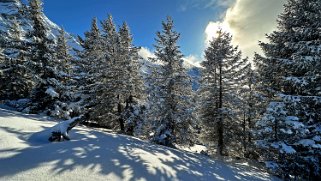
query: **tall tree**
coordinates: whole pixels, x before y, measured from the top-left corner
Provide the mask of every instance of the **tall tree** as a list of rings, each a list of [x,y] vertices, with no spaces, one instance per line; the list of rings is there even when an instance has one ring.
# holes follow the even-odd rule
[[[257,82],[257,76],[256,72],[255,72],[252,67],[250,62],[243,70],[244,72],[243,77],[244,75],[243,81],[240,82],[239,91],[239,96],[241,100],[242,101],[240,110],[242,115],[239,116],[241,116],[243,121],[242,125],[243,131],[241,135],[243,139],[243,146],[244,156],[246,157],[253,158],[257,158],[257,153],[256,153],[254,148],[253,133],[252,133],[254,128],[255,122],[256,119],[257,121],[258,112],[257,105],[258,107],[259,97],[255,90],[255,86]]]
[[[135,47],[133,44],[133,39],[128,26],[127,23],[123,23],[123,24],[119,30],[121,51],[122,59],[125,63],[123,67],[125,70],[125,80],[126,82],[124,87],[125,97],[125,105],[123,113],[123,117],[125,121],[124,125],[125,133],[131,135],[138,134],[138,132],[141,132],[143,121],[143,117],[144,107],[143,103],[145,98],[144,82],[140,73],[140,65],[138,52],[139,48]]]
[[[201,64],[204,68],[202,74],[201,86],[199,92],[199,116],[202,121],[204,129],[203,135],[206,141],[213,142],[217,142],[217,153],[221,155],[226,155],[230,151],[241,148],[239,144],[242,140],[240,140],[241,127],[239,113],[240,115],[240,110],[241,100],[238,93],[242,81],[244,81],[243,71],[248,67],[247,59],[241,59],[241,53],[237,47],[233,47],[231,43],[231,36],[229,33],[219,30],[217,33],[218,36],[211,41],[209,46],[205,51],[205,56],[206,60]]]
[[[91,25],[91,29],[85,33],[85,38],[83,39],[79,36],[79,41],[83,49],[80,51],[78,51],[79,60],[75,62],[77,64],[75,72],[77,79],[76,87],[78,87],[77,94],[80,99],[78,103],[80,106],[80,112],[90,115],[89,119],[98,123],[104,125],[102,118],[99,114],[93,114],[94,110],[98,110],[95,108],[100,100],[96,95],[98,90],[101,85],[101,81],[100,73],[106,73],[105,69],[102,69],[101,62],[103,55],[101,46],[102,48],[101,34],[97,24],[97,18],[93,18]]]
[[[149,96],[149,113],[153,128],[154,133],[153,140],[156,143],[168,146],[173,146],[174,143],[182,144],[191,143],[193,138],[192,131],[191,102],[190,103],[192,90],[189,76],[188,76],[184,67],[182,58],[183,56],[177,43],[180,36],[174,29],[173,21],[169,16],[166,22],[162,22],[163,30],[157,33],[155,48],[155,54],[156,58],[150,59],[154,62],[159,62],[159,65],[153,68],[156,68],[151,75],[150,87]]]
[[[279,16],[278,23],[278,29],[267,36],[269,42],[260,44],[265,56],[256,55],[256,60],[262,86],[267,85],[267,81],[271,86],[263,86],[262,92],[268,95],[267,103],[269,105],[264,115],[257,124],[257,144],[263,153],[263,157],[270,168],[278,170],[284,173],[288,173],[314,179],[320,178],[320,150],[321,144],[320,140],[321,102],[320,92],[321,82],[321,58],[320,53],[321,37],[320,33],[321,21],[321,2],[318,0],[288,0],[284,7],[284,12]]]
[[[3,71],[2,81],[3,85],[1,89],[0,98],[5,99],[15,100],[21,98],[28,98],[33,83],[31,79],[30,71],[26,65],[26,42],[23,38],[23,35],[20,29],[20,24],[15,17],[12,22],[11,27],[8,34],[7,39],[5,46],[6,61],[3,62],[4,67],[2,67]]]
[[[55,100],[54,106],[50,108],[50,115],[54,116],[59,118],[70,119],[71,117],[74,113],[72,112],[76,111],[74,107],[70,107],[71,101],[76,98],[73,95],[74,91],[71,86],[71,73],[72,61],[72,57],[69,52],[70,48],[67,43],[66,34],[64,30],[60,28],[55,49],[54,66],[57,76],[56,78],[59,83],[57,87],[56,88],[60,93],[58,99]]]
[[[57,80],[59,79],[59,73],[55,67],[54,42],[47,36],[48,29],[45,24],[43,18],[43,13],[42,4],[41,0],[29,0],[29,5],[30,17],[32,21],[33,28],[28,36],[32,39],[31,46],[31,50],[28,64],[31,70],[33,70],[33,77],[36,84],[31,94],[32,104],[30,107],[30,111],[35,113],[39,112],[48,111],[49,109],[53,109],[54,103],[59,97],[61,93],[59,89],[61,82]]]
[[[103,47],[105,52],[104,56],[106,64],[106,69],[107,71],[105,75],[104,85],[107,90],[102,93],[104,100],[103,104],[101,104],[103,110],[107,110],[110,126],[117,127],[123,132],[125,131],[125,121],[122,115],[124,108],[124,103],[127,96],[126,85],[127,82],[126,77],[126,62],[122,54],[121,43],[119,32],[117,32],[116,26],[111,15],[109,15],[107,19],[102,22],[103,32]]]

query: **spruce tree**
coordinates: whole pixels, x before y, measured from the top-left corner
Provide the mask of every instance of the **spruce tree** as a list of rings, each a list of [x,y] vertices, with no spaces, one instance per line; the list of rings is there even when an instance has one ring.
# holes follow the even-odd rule
[[[123,67],[125,70],[125,78],[126,84],[124,91],[126,91],[125,98],[125,105],[123,115],[125,121],[124,130],[126,134],[133,135],[137,135],[141,134],[144,125],[143,118],[145,106],[144,105],[145,94],[144,85],[143,79],[140,73],[140,61],[139,63],[140,58],[138,54],[139,49],[133,45],[133,39],[128,26],[127,23],[123,23],[123,24],[119,30],[120,42],[122,58],[125,62],[125,66]]]
[[[190,77],[188,76],[184,67],[182,58],[183,56],[177,43],[180,36],[174,29],[173,21],[169,16],[166,22],[162,22],[163,31],[157,32],[157,35],[155,47],[155,54],[156,58],[150,59],[154,62],[159,62],[160,64],[153,70],[150,78],[149,95],[148,94],[149,102],[149,119],[152,123],[153,136],[153,140],[155,143],[167,146],[174,146],[173,143],[182,144],[190,144],[193,140],[192,129],[191,102],[191,94],[192,90],[191,86]]]
[[[56,88],[60,93],[59,98],[55,100],[54,106],[50,108],[49,113],[51,115],[59,118],[70,119],[74,111],[79,111],[77,110],[73,110],[76,108],[70,107],[71,100],[76,99],[73,95],[74,91],[72,88],[71,79],[72,56],[69,53],[70,48],[67,43],[65,30],[61,29],[60,28],[55,49],[54,66],[56,73],[56,79],[59,83],[57,87]]]
[[[127,63],[124,58],[122,54],[121,43],[119,32],[117,32],[116,26],[111,15],[109,15],[107,19],[101,22],[102,24],[102,40],[103,42],[102,47],[104,52],[103,63],[103,69],[105,70],[101,75],[103,79],[102,86],[102,91],[100,91],[98,95],[101,101],[95,112],[99,114],[104,114],[103,116],[108,125],[115,129],[115,128],[119,128],[121,132],[125,132],[125,121],[122,115],[124,108],[124,103],[127,96],[126,84],[127,82],[126,71],[126,67]]]
[[[80,112],[90,115],[89,119],[103,125],[102,121],[102,117],[98,115],[93,113],[100,99],[96,96],[98,89],[101,84],[100,72],[105,73],[105,69],[102,69],[101,65],[101,60],[103,56],[102,50],[101,37],[100,31],[97,24],[97,18],[93,18],[91,25],[91,29],[85,33],[85,38],[83,39],[79,37],[79,41],[83,49],[80,51],[78,51],[79,60],[76,61],[77,68],[75,69],[74,73],[77,78],[76,85],[77,89],[76,94],[79,98],[78,104],[80,105]]]
[[[199,92],[199,104],[198,108],[199,112],[199,117],[202,122],[203,128],[203,136],[204,140],[214,145],[217,143],[217,153],[221,155],[225,155],[234,151],[238,152],[241,147],[240,143],[241,143],[242,130],[240,116],[239,116],[242,112],[240,108],[242,101],[239,95],[240,87],[245,78],[244,73],[248,66],[247,59],[241,59],[241,53],[237,47],[233,47],[231,43],[231,36],[229,33],[220,31],[216,32],[218,36],[211,41],[209,46],[205,51],[205,56],[206,60],[201,63],[203,67],[201,85]]]
[[[139,73],[139,63],[138,48],[132,44],[132,38],[128,26],[124,23],[118,32],[110,14],[107,19],[101,22],[102,26],[102,32],[100,42],[102,53],[100,58],[96,60],[97,66],[95,73],[95,81],[99,80],[100,84],[96,86],[95,90],[96,102],[95,108],[91,114],[91,117],[95,117],[100,124],[116,129],[120,129],[121,132],[129,134],[134,134],[135,128],[141,121],[141,116],[142,112],[140,102],[143,97],[143,83]]]
[[[257,82],[257,75],[253,68],[252,67],[250,62],[243,70],[244,72],[243,77],[244,75],[243,81],[240,82],[239,91],[238,89],[239,93],[238,95],[242,101],[240,111],[241,109],[241,114],[240,116],[243,121],[242,122],[242,127],[243,131],[241,135],[243,139],[243,146],[244,156],[248,158],[257,158],[258,154],[255,152],[253,138],[253,133],[254,127],[258,114],[258,110],[257,108],[259,100],[260,97],[256,94],[255,87],[255,86]]]
[[[55,66],[54,44],[53,40],[49,39],[47,34],[48,30],[44,22],[43,17],[43,13],[42,4],[41,0],[29,0],[29,9],[33,27],[31,31],[28,36],[32,39],[31,46],[31,50],[28,64],[30,69],[33,70],[33,79],[36,84],[32,91],[31,96],[32,103],[30,107],[30,112],[36,113],[46,111],[54,108],[54,102],[58,99],[61,94],[59,91],[59,87],[61,87],[61,83],[59,80],[59,74]]]
[[[321,21],[321,2],[318,0],[288,0],[284,7],[284,12],[278,17],[278,29],[266,37],[270,40],[266,43],[259,43],[264,52],[264,56],[256,55],[256,60],[261,83],[261,92],[268,98],[266,102],[269,105],[264,114],[257,124],[257,146],[261,149],[263,156],[269,168],[280,171],[282,173],[288,173],[312,179],[320,179],[320,161],[321,155],[320,150],[321,144],[320,140],[321,100],[320,93],[321,81],[321,58],[320,53],[321,37],[320,33]]]
[[[5,99],[14,100],[22,98],[28,98],[33,83],[31,79],[30,71],[26,65],[26,60],[27,52],[26,54],[27,49],[25,45],[28,43],[23,39],[23,35],[20,29],[20,24],[15,17],[12,22],[11,27],[9,31],[5,47],[6,61],[3,62],[3,68],[2,66],[3,71],[2,80],[3,85],[1,89],[1,99]]]

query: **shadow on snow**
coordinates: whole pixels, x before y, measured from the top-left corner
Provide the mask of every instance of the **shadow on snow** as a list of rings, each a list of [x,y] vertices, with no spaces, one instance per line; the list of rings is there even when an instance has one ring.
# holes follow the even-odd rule
[[[261,175],[262,171],[254,167],[246,166],[241,164],[227,165],[220,161],[216,161],[204,156],[163,147],[164,146],[155,145],[126,136],[100,132],[81,128],[75,128],[71,134],[72,141],[56,143],[49,143],[44,140],[39,140],[39,133],[32,134],[21,130],[0,126],[0,128],[9,133],[15,135],[21,140],[26,142],[29,146],[22,149],[4,149],[0,148],[0,156],[2,152],[12,152],[16,155],[4,158],[0,158],[0,178],[7,176],[12,176],[39,167],[43,164],[51,163],[52,169],[52,174],[57,175],[66,172],[72,171],[79,168],[91,170],[102,175],[115,174],[122,180],[136,180],[140,179],[153,180],[246,180],[270,180],[271,178],[267,175]],[[13,116],[20,116],[9,112],[1,111],[0,117]],[[29,117],[28,118],[33,119],[33,116]],[[48,129],[44,126],[43,129]]]

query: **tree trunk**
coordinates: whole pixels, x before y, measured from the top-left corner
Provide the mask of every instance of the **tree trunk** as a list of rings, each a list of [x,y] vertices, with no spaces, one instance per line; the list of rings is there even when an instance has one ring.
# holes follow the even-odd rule
[[[246,114],[244,111],[243,118],[243,142],[244,152],[245,154],[247,150],[247,146],[246,139],[247,141],[246,136],[247,136],[246,129]]]
[[[223,120],[223,116],[221,111],[219,116],[218,129],[218,153],[221,155],[223,155],[224,145],[224,139],[223,134],[224,130],[223,125],[224,127]],[[223,96],[222,79],[222,65],[219,65],[219,106],[220,112],[223,107]]]
[[[249,86],[250,97],[249,98],[249,103],[248,118],[248,129],[249,127],[248,136],[248,142],[250,145],[252,141],[251,137],[252,137],[251,133],[252,127],[252,123],[251,118],[252,120],[251,113],[253,112],[252,97],[252,83],[250,83]]]
[[[121,113],[122,115],[122,106],[120,102],[119,102],[117,107],[118,109],[119,123],[121,132],[124,133],[125,130],[124,125],[124,118],[123,120]]]

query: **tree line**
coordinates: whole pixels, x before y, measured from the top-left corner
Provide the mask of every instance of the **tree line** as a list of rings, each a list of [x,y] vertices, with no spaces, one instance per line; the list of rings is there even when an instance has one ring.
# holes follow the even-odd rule
[[[26,103],[18,110],[30,113],[44,113],[62,119],[68,119],[81,115],[86,115],[86,122],[117,130],[122,133],[150,140],[155,143],[171,147],[201,143],[207,146],[210,154],[216,153],[220,155],[255,159],[264,161],[268,169],[279,175],[288,174],[313,180],[320,178],[321,142],[321,2],[317,0],[288,0],[284,6],[284,10],[277,20],[278,28],[267,36],[268,41],[259,43],[264,55],[255,54],[254,59],[243,58],[240,49],[232,44],[232,37],[230,33],[219,30],[205,51],[205,59],[201,64],[200,88],[193,92],[191,80],[183,61],[183,55],[178,44],[180,34],[174,30],[173,20],[169,17],[162,23],[162,30],[156,33],[154,57],[144,60],[138,54],[139,48],[133,44],[133,38],[126,22],[117,27],[111,15],[99,22],[96,18],[92,20],[91,27],[78,41],[82,48],[75,50],[75,55],[71,55],[65,32],[61,29],[56,39],[49,38],[43,17],[42,2],[38,0],[29,0],[29,6],[23,7],[34,27],[28,32],[22,32],[18,20],[13,19],[10,31],[0,39],[0,100],[16,100],[24,98]]]

